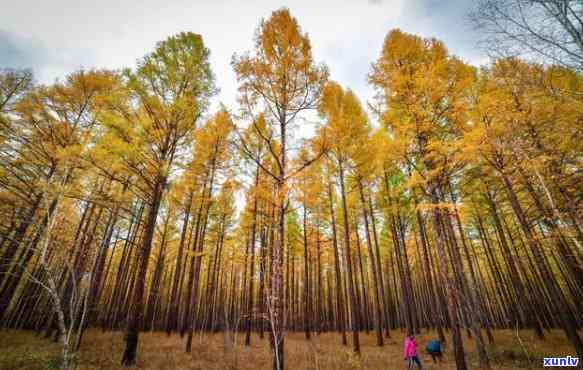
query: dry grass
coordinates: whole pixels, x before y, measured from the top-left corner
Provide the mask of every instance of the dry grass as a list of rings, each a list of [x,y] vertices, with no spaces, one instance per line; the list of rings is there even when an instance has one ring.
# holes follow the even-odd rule
[[[271,369],[271,358],[267,339],[262,341],[254,335],[251,347],[242,346],[243,334],[235,335],[235,345],[228,345],[223,334],[205,334],[195,336],[192,354],[186,354],[184,350],[185,340],[178,335],[168,336],[164,333],[141,334],[137,369],[163,370],[167,369],[244,370]],[[405,334],[396,330],[383,348],[376,347],[374,333],[361,335],[362,354],[360,358],[353,355],[349,347],[342,346],[338,334],[322,334],[306,342],[302,333],[288,334],[286,338],[286,368],[311,370],[354,369],[406,369],[402,354],[402,342]],[[562,333],[556,331],[548,333],[546,341],[536,341],[531,332],[520,332],[524,347],[520,346],[515,332],[508,330],[496,331],[496,348],[489,348],[493,363],[493,369],[530,369],[541,368],[543,356],[574,355]],[[31,332],[13,331],[2,331],[0,335],[0,369],[55,369],[60,346]],[[123,334],[119,332],[107,333],[92,329],[87,335],[77,359],[77,370],[102,369],[122,369],[119,364],[123,347]],[[443,364],[433,364],[429,356],[423,353],[424,342],[434,337],[434,333],[423,333],[417,337],[424,369],[455,369],[452,352],[447,349]],[[473,341],[465,338],[470,370],[477,368],[477,359]]]

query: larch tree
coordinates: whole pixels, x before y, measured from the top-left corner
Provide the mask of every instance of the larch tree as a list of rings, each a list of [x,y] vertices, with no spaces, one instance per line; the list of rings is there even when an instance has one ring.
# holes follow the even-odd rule
[[[350,90],[344,91],[341,86],[331,81],[325,88],[319,110],[320,114],[326,119],[327,123],[320,132],[320,140],[328,146],[327,156],[331,159],[337,175],[340,189],[343,217],[344,247],[348,277],[348,291],[350,302],[351,322],[353,334],[353,349],[356,354],[360,353],[359,328],[357,322],[358,310],[356,300],[356,289],[354,285],[353,261],[351,255],[350,229],[349,212],[347,204],[347,177],[349,173],[363,164],[362,154],[367,152],[365,148],[366,143],[369,138],[370,130],[366,114],[357,97]],[[377,334],[382,330],[380,323],[380,315],[378,315]]]
[[[470,19],[474,25],[480,32],[482,44],[491,55],[497,57],[522,57],[574,69],[579,71],[583,70],[583,30],[582,26],[583,12],[579,0],[479,0],[470,14]]]
[[[359,362],[362,334],[373,332],[380,346],[394,329],[416,334],[433,330],[443,343],[449,330],[457,369],[490,366],[482,333],[491,347],[499,336],[498,329],[532,330],[541,341],[559,327],[580,357],[583,351],[578,329],[583,321],[583,220],[582,215],[583,81],[577,62],[580,6],[568,0],[480,0],[488,31],[508,30],[503,46],[529,52],[528,59],[499,58],[480,70],[451,55],[442,42],[390,30],[368,78],[378,94],[366,110],[352,89],[329,81],[326,66],[315,64],[310,41],[287,9],[276,10],[258,26],[253,50],[233,57],[231,63],[239,83],[239,110],[235,114],[222,104],[214,114],[204,115],[215,90],[208,52],[199,35],[184,32],[161,42],[131,70],[79,70],[48,85],[36,85],[29,70],[0,69],[0,327],[33,332],[61,343],[61,368],[73,365],[85,331],[87,340],[93,336],[89,328],[126,332],[122,365],[135,365],[142,330],[180,334],[187,353],[196,352],[195,334],[224,332],[225,351],[237,344],[235,331],[245,332],[245,344],[250,346],[253,331],[262,339],[268,331],[274,370],[284,369],[284,333],[303,332],[307,340],[328,332],[353,351],[350,357]],[[474,340],[477,356],[467,356],[462,337]],[[532,39],[549,49],[530,51]],[[515,39],[512,33],[521,27],[526,33]]]
[[[449,56],[444,44],[434,39],[423,39],[393,29],[386,37],[381,55],[370,74],[370,82],[377,88],[386,108],[383,119],[392,129],[396,138],[401,144],[400,152],[406,166],[412,169],[410,184],[422,188],[426,199],[430,205],[441,279],[446,287],[448,312],[452,327],[453,344],[458,369],[466,369],[467,365],[460,333],[458,305],[464,305],[473,315],[477,316],[473,300],[464,287],[461,262],[453,253],[451,275],[447,263],[448,248],[453,241],[446,233],[449,216],[445,202],[446,186],[465,164],[456,145],[456,139],[461,136],[468,118],[466,107],[469,101],[467,94],[475,79],[474,69],[453,56]],[[472,320],[478,344],[481,367],[489,367],[486,352],[480,336],[479,321]]]
[[[194,157],[189,168],[198,178],[197,183],[202,186],[199,195],[192,250],[189,260],[190,269],[188,279],[187,287],[186,306],[184,311],[183,326],[181,333],[188,329],[188,336],[186,344],[186,352],[191,352],[193,334],[197,318],[197,309],[202,305],[197,299],[201,285],[200,281],[202,261],[201,257],[208,247],[205,239],[216,201],[215,189],[220,182],[220,177],[228,176],[230,164],[233,157],[230,151],[231,136],[233,125],[230,114],[226,110],[221,110],[212,116],[196,134],[195,145],[193,149]]]
[[[290,169],[288,164],[289,148],[289,130],[303,111],[316,108],[320,97],[322,88],[328,76],[327,69],[323,66],[316,65],[313,59],[311,45],[307,35],[302,32],[297,21],[286,8],[273,12],[270,18],[262,21],[257,31],[254,53],[248,53],[234,56],[232,62],[239,84],[241,109],[249,116],[253,117],[258,111],[267,113],[266,120],[271,127],[279,145],[275,145],[275,138],[262,138],[276,165],[275,173],[260,164],[260,167],[276,180],[276,203],[278,224],[277,231],[277,241],[273,248],[270,272],[270,292],[267,300],[271,327],[271,344],[273,351],[273,367],[277,370],[284,369],[284,299],[283,262],[286,236],[285,229],[285,215],[287,210],[289,190],[287,185],[289,178],[308,165],[310,161],[305,162],[298,168]]]
[[[19,224],[14,226],[7,238],[1,260],[9,263],[0,263],[0,278],[3,282],[0,294],[0,315],[4,314],[14,295],[23,273],[34,254],[53,213],[63,195],[74,181],[76,175],[85,167],[83,159],[90,150],[97,131],[98,121],[96,114],[99,110],[102,99],[117,86],[117,79],[113,73],[105,71],[80,71],[70,75],[63,81],[51,86],[40,86],[28,92],[12,108],[10,129],[5,132],[5,143],[0,160],[1,171],[6,174],[0,182],[3,189],[13,200],[17,201],[22,215]],[[16,266],[11,266],[17,253],[26,242],[25,238],[34,227],[35,221],[39,216],[41,221],[32,240]]]
[[[138,340],[144,317],[144,286],[158,213],[171,172],[182,150],[187,147],[199,119],[207,107],[208,98],[214,93],[214,77],[209,64],[209,50],[205,47],[201,36],[191,33],[181,33],[157,44],[156,49],[141,60],[136,70],[124,72],[126,85],[120,93],[111,96],[108,111],[102,118],[109,129],[101,143],[117,156],[120,169],[135,178],[135,191],[147,205],[147,210],[138,258],[137,284],[133,292],[131,308],[128,314],[128,324],[126,338],[126,346],[122,360],[123,366],[130,366],[135,363]]]
[[[527,75],[535,76],[546,74],[552,76],[556,72],[551,69],[547,70],[512,59],[498,60],[491,70],[484,71],[476,100],[471,129],[464,137],[464,152],[475,159],[474,164],[486,168],[481,171],[490,174],[504,190],[535,261],[538,271],[545,281],[544,289],[554,302],[558,302],[553,309],[567,337],[579,354],[583,351],[583,344],[576,329],[576,318],[566,295],[553,275],[552,269],[544,255],[544,246],[538,238],[519,197],[517,187],[524,184],[552,237],[552,242],[563,264],[576,285],[581,286],[581,274],[577,258],[570,244],[578,244],[578,224],[570,192],[564,180],[574,176],[568,163],[575,160],[573,156],[580,144],[577,139],[569,134],[573,110],[579,104],[563,100],[564,96],[549,94],[545,88],[520,81]],[[513,262],[511,268],[520,293],[531,301],[524,308],[525,321],[542,336],[539,314],[532,308],[532,298],[526,295]],[[492,189],[485,189],[489,202],[493,202]],[[571,213],[571,222],[564,222],[563,213],[567,216]],[[507,248],[507,241],[501,237],[501,248]],[[540,186],[546,196],[541,197],[536,189]],[[555,199],[560,200],[562,212],[558,210]],[[498,216],[493,212],[494,222],[499,223]],[[567,73],[561,77],[571,79]],[[553,83],[561,84],[560,80]]]

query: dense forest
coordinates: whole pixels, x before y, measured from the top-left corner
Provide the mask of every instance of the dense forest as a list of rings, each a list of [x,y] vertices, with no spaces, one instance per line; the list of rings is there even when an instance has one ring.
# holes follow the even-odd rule
[[[239,84],[238,106],[210,108],[219,91],[202,35],[185,32],[166,38],[132,67],[124,70],[80,69],[49,85],[37,84],[30,69],[0,69],[0,325],[6,330],[29,330],[60,343],[62,368],[71,368],[76,353],[91,345],[85,334],[90,329],[125,332],[125,348],[117,354],[123,366],[133,366],[140,355],[141,332],[158,331],[183,338],[183,350],[190,353],[196,333],[239,333],[245,346],[262,340],[273,352],[273,369],[284,369],[285,336],[298,331],[308,341],[323,333],[336,333],[337,341],[360,356],[362,333],[372,333],[379,347],[393,337],[430,330],[452,349],[456,369],[469,369],[463,334],[475,343],[480,368],[491,368],[488,347],[495,344],[494,330],[530,330],[542,342],[551,329],[560,329],[576,355],[582,359],[583,291],[583,7],[577,1],[485,0],[471,17],[498,54],[488,66],[476,67],[451,54],[443,42],[389,29],[380,54],[371,64],[368,81],[377,93],[372,101],[364,102],[348,87],[336,83],[326,65],[314,59],[309,37],[286,7],[259,22],[252,51],[235,50],[231,63]],[[528,3],[542,26],[565,39],[548,39],[533,26],[525,37],[511,37],[521,22],[509,23],[518,3]],[[503,53],[520,47],[532,51],[524,58]],[[517,47],[509,49],[497,36]]]

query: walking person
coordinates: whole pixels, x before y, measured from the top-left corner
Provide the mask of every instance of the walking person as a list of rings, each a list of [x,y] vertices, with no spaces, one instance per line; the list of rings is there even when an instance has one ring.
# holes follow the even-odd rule
[[[435,339],[430,341],[429,341],[426,346],[426,350],[428,354],[432,357],[434,363],[436,363],[436,357],[441,363],[442,359],[442,348],[441,343],[439,340]]]
[[[418,369],[422,369],[421,361],[417,355],[417,344],[415,338],[413,334],[408,334],[405,339],[404,346],[404,356],[406,361],[408,361],[407,369],[411,369],[414,362]]]

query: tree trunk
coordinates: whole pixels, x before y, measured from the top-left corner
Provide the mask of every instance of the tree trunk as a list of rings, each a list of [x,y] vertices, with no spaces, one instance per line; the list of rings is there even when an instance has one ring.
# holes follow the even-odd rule
[[[559,320],[564,331],[568,339],[575,349],[579,358],[583,358],[583,344],[576,329],[577,327],[576,320],[568,306],[568,304],[553,275],[546,263],[541,250],[531,230],[525,215],[514,191],[512,183],[506,174],[501,173],[501,176],[512,207],[516,215],[522,230],[526,237],[527,242],[535,258],[536,263],[546,284],[549,293],[551,297],[555,302],[558,309]]]
[[[306,206],[304,203],[303,212],[303,233],[304,255],[304,320],[304,324],[305,336],[307,340],[311,340],[311,330],[310,291],[309,266],[308,243],[308,239],[307,235],[308,231],[307,226],[307,211]]]
[[[352,262],[350,242],[350,235],[349,220],[344,179],[344,170],[342,162],[339,160],[339,175],[344,225],[344,238],[345,254],[348,277],[348,292],[350,300],[351,323],[353,335],[353,351],[358,355],[360,355],[360,346],[358,322],[358,305],[356,299],[356,289],[354,285],[353,266]]]
[[[467,366],[465,357],[464,348],[461,335],[457,307],[458,307],[456,297],[455,285],[448,273],[445,240],[445,236],[443,232],[441,218],[441,212],[438,206],[440,200],[436,193],[433,189],[432,200],[434,206],[433,213],[433,227],[436,235],[435,239],[437,248],[439,272],[442,280],[445,285],[447,304],[452,333],[452,339],[457,370],[467,370]]]
[[[124,366],[131,366],[135,364],[136,358],[139,335],[143,321],[144,309],[143,304],[146,276],[151,249],[156,223],[157,216],[165,187],[166,180],[163,176],[157,179],[147,216],[139,256],[139,260],[136,284],[134,290],[129,314],[128,323],[125,340],[126,344],[121,363]]]
[[[340,260],[338,250],[339,250],[337,236],[336,222],[335,217],[332,185],[329,181],[328,186],[328,193],[330,213],[330,221],[332,229],[332,236],[334,256],[336,287],[336,300],[337,322],[336,320],[337,329],[341,334],[343,345],[347,345],[346,329],[344,313],[344,303],[343,284],[340,267]]]
[[[365,232],[369,255],[369,260],[373,274],[373,296],[376,321],[377,343],[378,346],[383,346],[384,344],[383,332],[382,332],[384,324],[383,319],[383,313],[381,307],[381,301],[382,293],[380,289],[379,276],[379,272],[377,268],[376,260],[374,255],[369,229],[368,213],[363,190],[362,183],[358,182],[361,204],[363,208],[363,215],[365,226]]]

